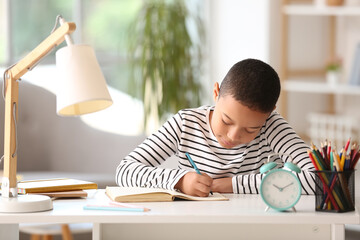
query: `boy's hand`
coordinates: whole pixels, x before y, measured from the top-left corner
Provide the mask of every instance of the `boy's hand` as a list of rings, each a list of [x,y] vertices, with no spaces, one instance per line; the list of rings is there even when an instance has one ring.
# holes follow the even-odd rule
[[[202,173],[201,175],[194,172],[188,172],[181,178],[175,186],[175,189],[179,189],[183,193],[195,196],[203,197],[207,197],[208,196],[211,189],[210,188],[213,182],[213,179],[205,173]]]

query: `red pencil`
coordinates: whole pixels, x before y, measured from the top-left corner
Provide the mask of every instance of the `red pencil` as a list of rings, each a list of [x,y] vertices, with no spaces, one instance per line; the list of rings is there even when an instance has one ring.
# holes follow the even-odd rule
[[[337,177],[337,175],[335,175],[332,182],[330,187],[330,191],[333,191],[333,189],[335,185]],[[329,194],[328,194],[325,200],[325,204],[327,205],[330,199],[330,198]]]
[[[345,148],[345,152],[347,152],[350,142],[351,138],[349,138],[346,144]]]
[[[327,153],[328,159],[330,159],[331,147],[331,141],[329,141],[328,148],[327,149]]]
[[[356,142],[354,143],[353,144],[351,148],[351,152],[350,157],[351,155],[351,161],[353,161],[355,156],[359,149],[359,147]]]
[[[355,169],[357,163],[360,157],[360,150],[358,151],[357,151],[353,158],[351,162],[351,169]]]

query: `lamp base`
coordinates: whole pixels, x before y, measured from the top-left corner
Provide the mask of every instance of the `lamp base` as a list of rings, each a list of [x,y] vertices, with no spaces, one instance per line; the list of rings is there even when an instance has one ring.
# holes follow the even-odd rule
[[[53,209],[53,206],[51,198],[47,196],[39,195],[35,195],[29,194],[31,195],[19,195],[16,197],[12,198],[0,197],[0,212],[5,213],[19,213],[34,212],[47,211]]]

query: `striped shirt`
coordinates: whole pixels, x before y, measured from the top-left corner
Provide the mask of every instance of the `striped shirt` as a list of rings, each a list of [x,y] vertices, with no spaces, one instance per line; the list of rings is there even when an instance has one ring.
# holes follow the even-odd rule
[[[288,123],[275,111],[271,113],[256,138],[249,143],[240,145],[230,149],[226,149],[219,144],[211,129],[209,122],[209,116],[214,107],[208,106],[198,108],[181,110],[171,118],[155,133],[150,136],[121,161],[116,171],[116,181],[119,186],[134,186],[164,188],[173,190],[180,178],[190,171],[194,171],[185,154],[189,153],[200,171],[206,173],[214,179],[228,177],[232,178],[233,193],[259,193],[260,184],[264,174],[260,174],[260,169],[270,153],[281,153],[290,154],[297,165],[303,170],[297,175],[301,182],[303,194],[314,194],[314,175],[310,171],[315,170],[307,154],[308,146],[298,136]],[[160,164],[173,155],[177,156],[178,164],[176,169],[160,168]],[[274,160],[280,163],[290,161],[289,156],[283,156]]]

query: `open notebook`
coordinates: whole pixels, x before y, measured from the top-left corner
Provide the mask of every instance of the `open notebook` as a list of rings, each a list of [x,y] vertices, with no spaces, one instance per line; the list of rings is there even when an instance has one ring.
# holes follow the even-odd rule
[[[209,195],[208,197],[197,197],[185,194],[177,191],[155,188],[128,187],[117,187],[107,186],[106,189],[106,193],[110,198],[112,200],[118,202],[161,202],[172,201],[176,199],[176,198],[185,200],[200,201],[222,201],[229,199],[219,193],[214,192],[213,195]]]

